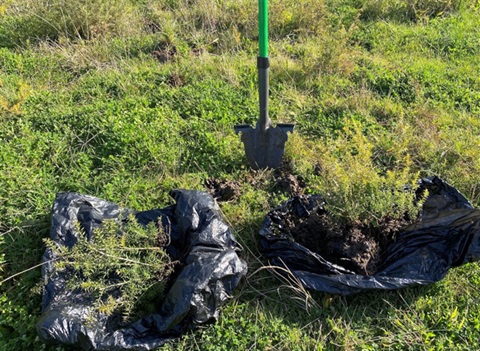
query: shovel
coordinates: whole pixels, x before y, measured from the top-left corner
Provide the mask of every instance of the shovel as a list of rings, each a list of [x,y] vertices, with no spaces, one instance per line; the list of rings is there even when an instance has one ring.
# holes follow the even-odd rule
[[[259,55],[257,59],[258,76],[259,84],[259,95],[260,115],[255,128],[253,128],[249,125],[238,125],[234,127],[235,133],[241,133],[241,139],[244,144],[246,154],[249,165],[255,170],[267,168],[277,168],[280,166],[284,152],[285,144],[288,138],[287,132],[293,132],[294,124],[278,124],[274,128],[268,114],[269,79],[268,34],[268,0],[259,0],[259,12],[258,16],[259,28]]]

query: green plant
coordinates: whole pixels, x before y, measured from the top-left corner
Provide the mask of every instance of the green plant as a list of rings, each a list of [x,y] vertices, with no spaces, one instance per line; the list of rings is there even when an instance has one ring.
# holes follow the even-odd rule
[[[166,283],[173,270],[173,265],[163,247],[168,244],[169,234],[163,230],[161,224],[150,223],[145,228],[137,222],[134,216],[130,215],[127,221],[121,222],[117,220],[105,220],[100,227],[95,230],[92,240],[88,240],[79,222],[74,226],[79,239],[72,248],[60,247],[53,241],[49,239],[45,240],[46,246],[57,254],[55,268],[57,272],[62,272],[68,276],[67,289],[73,290],[80,289],[89,293],[94,301],[94,307],[97,312],[109,315],[113,313],[122,314],[127,318],[131,319],[138,316],[139,311],[155,312],[155,301],[160,301]]]
[[[374,222],[385,216],[393,218],[416,217],[418,208],[414,203],[415,189],[419,174],[413,170],[412,160],[406,149],[399,147],[398,140],[391,140],[377,132],[378,139],[374,140],[361,130],[359,122],[347,120],[341,134],[334,138],[330,137],[323,143],[315,145],[296,138],[291,138],[291,145],[287,147],[286,153],[287,157],[292,157],[295,167],[311,183],[311,190],[321,194],[326,198],[328,208],[335,221],[342,223],[360,220]],[[295,155],[299,156],[296,161]],[[396,144],[397,148],[391,144]]]

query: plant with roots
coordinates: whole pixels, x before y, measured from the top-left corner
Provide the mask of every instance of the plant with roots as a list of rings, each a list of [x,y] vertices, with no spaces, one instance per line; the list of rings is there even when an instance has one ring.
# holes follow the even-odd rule
[[[162,296],[167,281],[173,270],[175,263],[171,261],[164,248],[168,244],[170,236],[160,223],[143,226],[137,222],[135,216],[131,215],[124,221],[110,219],[104,221],[101,227],[94,230],[92,241],[88,240],[80,223],[76,222],[75,229],[79,240],[72,248],[60,247],[53,241],[49,239],[45,240],[47,247],[53,249],[57,255],[55,266],[57,272],[65,272],[68,276],[67,289],[75,290],[80,289],[90,294],[93,300],[93,310],[107,315],[116,314],[122,314],[126,320],[136,318],[140,315],[154,312]]]

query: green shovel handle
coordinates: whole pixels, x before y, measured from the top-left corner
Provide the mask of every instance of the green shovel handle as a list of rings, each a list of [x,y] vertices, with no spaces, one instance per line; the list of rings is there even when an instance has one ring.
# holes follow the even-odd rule
[[[268,0],[259,0],[259,10],[258,14],[259,30],[259,57],[268,57]]]

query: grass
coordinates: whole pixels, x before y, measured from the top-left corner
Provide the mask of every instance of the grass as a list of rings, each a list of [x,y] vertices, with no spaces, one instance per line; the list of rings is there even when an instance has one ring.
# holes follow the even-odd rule
[[[248,1],[118,0],[106,2],[56,1],[7,0],[0,3],[0,281],[38,264],[44,249],[42,239],[48,236],[50,207],[57,191],[75,191],[101,197],[140,211],[169,205],[168,191],[174,188],[204,189],[204,181],[210,177],[237,180],[242,194],[220,207],[245,249],[251,275],[223,311],[219,323],[201,328],[160,349],[228,350],[233,349],[270,350],[470,350],[479,348],[480,310],[478,303],[480,267],[474,263],[452,270],[444,280],[432,286],[346,297],[307,292],[265,270],[256,246],[256,234],[267,211],[290,196],[276,187],[272,171],[253,173],[248,169],[240,140],[232,129],[236,123],[254,124],[257,118],[256,47],[256,2]],[[480,2],[472,0],[423,0],[407,1],[360,0],[270,1],[271,115],[275,122],[296,122],[296,131],[287,144],[286,156],[295,174],[307,182],[306,193],[323,193],[340,218],[359,218],[368,221],[395,210],[393,203],[407,204],[408,197],[380,189],[395,190],[421,176],[438,175],[457,187],[477,207],[480,203],[478,176],[480,172],[480,81],[477,73],[480,69]],[[42,343],[36,336],[35,323],[40,313],[40,269],[34,269],[0,284],[0,350],[62,350]]]

